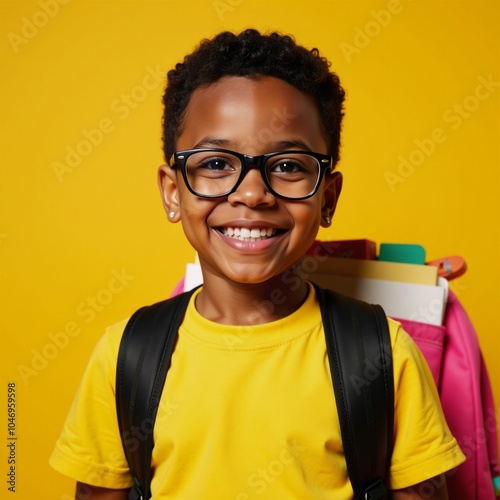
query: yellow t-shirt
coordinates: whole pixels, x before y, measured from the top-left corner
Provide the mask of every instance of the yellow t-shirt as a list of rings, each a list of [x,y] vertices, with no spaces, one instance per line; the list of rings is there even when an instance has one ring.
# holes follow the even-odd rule
[[[280,499],[352,499],[353,492],[347,475],[319,307],[312,290],[305,303],[293,314],[276,322],[248,327],[221,325],[207,320],[197,313],[192,299],[181,327],[160,404],[154,432],[152,493],[154,500],[175,499],[217,500]],[[115,403],[115,377],[117,353],[124,326],[124,321],[108,329],[94,351],[62,433],[49,462],[56,470],[81,482],[109,488],[126,488],[132,485],[119,436]],[[389,483],[391,489],[407,487],[451,469],[463,461],[463,456],[445,424],[434,383],[420,352],[398,323],[390,320],[395,384],[395,440]],[[133,429],[126,439],[140,439],[144,429]]]

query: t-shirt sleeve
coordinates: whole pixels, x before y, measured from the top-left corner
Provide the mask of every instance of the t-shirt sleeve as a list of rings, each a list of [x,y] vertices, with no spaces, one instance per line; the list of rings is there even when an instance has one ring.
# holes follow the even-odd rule
[[[116,413],[115,396],[115,374],[118,349],[125,322],[122,322],[108,329],[96,346],[92,354],[60,436],[49,461],[50,465],[59,472],[80,482],[100,487],[118,489],[131,487],[133,483],[122,447]]]
[[[414,342],[398,323],[390,321],[393,340],[393,358],[395,393],[394,440],[394,445],[390,471],[389,488],[393,490],[411,486],[453,469],[465,459],[455,439],[451,434],[442,411],[438,393],[431,373],[423,356]]]

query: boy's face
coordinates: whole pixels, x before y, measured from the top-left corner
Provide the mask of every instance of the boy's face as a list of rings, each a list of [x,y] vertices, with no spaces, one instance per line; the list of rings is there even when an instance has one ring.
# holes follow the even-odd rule
[[[315,239],[320,225],[327,226],[334,211],[342,180],[340,174],[326,176],[316,194],[309,199],[298,201],[284,200],[268,192],[259,170],[251,168],[235,192],[223,198],[209,199],[198,197],[188,191],[179,168],[162,165],[159,172],[159,181],[165,207],[171,221],[176,222],[181,219],[186,236],[199,255],[205,282],[212,276],[240,283],[260,283],[280,275],[300,259]],[[284,81],[275,78],[263,77],[256,80],[242,77],[226,77],[209,86],[195,90],[189,103],[180,136],[176,145],[177,151],[204,147],[222,148],[249,155],[258,155],[283,150],[304,150],[326,154],[327,147],[321,131],[319,115],[313,100]],[[247,242],[242,236],[229,235],[240,230],[253,230],[252,237],[258,229],[264,235]]]

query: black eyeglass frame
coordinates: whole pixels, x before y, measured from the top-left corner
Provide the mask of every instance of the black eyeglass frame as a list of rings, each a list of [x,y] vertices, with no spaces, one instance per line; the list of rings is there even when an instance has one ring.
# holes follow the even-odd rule
[[[175,152],[172,156],[170,162],[172,168],[179,165],[186,186],[191,193],[199,197],[212,199],[225,197],[235,192],[251,168],[258,168],[269,192],[278,197],[284,199],[296,201],[304,200],[310,198],[316,194],[326,171],[333,172],[332,161],[332,157],[324,154],[309,151],[297,150],[284,150],[256,156],[246,155],[230,150],[218,148],[199,148]],[[239,159],[242,165],[239,177],[233,188],[224,193],[217,195],[206,195],[196,192],[192,187],[189,182],[186,169],[186,163],[191,154],[207,152],[231,154]],[[278,193],[272,188],[265,169],[266,162],[271,158],[275,156],[286,155],[292,155],[295,154],[305,154],[318,160],[319,170],[318,178],[314,187],[309,194],[298,198],[285,196]]]

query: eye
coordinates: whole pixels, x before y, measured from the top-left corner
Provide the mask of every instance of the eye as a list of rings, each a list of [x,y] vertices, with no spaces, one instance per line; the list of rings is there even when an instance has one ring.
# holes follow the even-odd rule
[[[227,159],[223,158],[208,158],[201,161],[197,168],[200,168],[210,170],[215,172],[216,171],[232,170],[233,168],[232,164]]]
[[[186,165],[187,175],[193,178],[219,180],[235,176],[240,172],[240,163],[238,158],[230,154],[214,151],[202,151],[191,154],[188,159]]]
[[[307,195],[313,189],[318,178],[319,170],[319,165],[315,157],[304,153],[290,151],[271,156],[266,165],[267,179],[275,191],[285,194],[284,189],[289,190],[292,185],[296,186],[292,196],[297,196],[297,193],[303,192]]]
[[[309,170],[303,163],[295,159],[280,159],[272,165],[269,170],[272,173],[279,173],[283,174],[298,173],[305,172]]]

